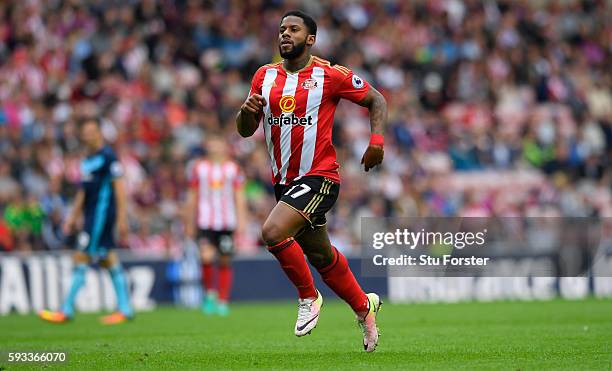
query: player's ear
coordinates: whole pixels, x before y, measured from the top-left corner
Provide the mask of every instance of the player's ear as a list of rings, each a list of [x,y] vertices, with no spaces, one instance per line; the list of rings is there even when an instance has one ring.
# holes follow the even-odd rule
[[[316,40],[316,35],[308,35],[306,39],[306,45],[310,46],[314,45],[314,44]]]

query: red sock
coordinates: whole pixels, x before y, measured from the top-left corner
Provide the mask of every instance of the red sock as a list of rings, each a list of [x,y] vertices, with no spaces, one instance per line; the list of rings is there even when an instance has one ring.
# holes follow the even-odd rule
[[[341,298],[350,305],[354,312],[368,312],[368,300],[366,295],[361,288],[349,267],[346,258],[336,248],[332,246],[334,255],[333,262],[328,266],[318,270],[322,277],[324,282]]]
[[[218,279],[218,295],[219,301],[228,302],[230,294],[232,282],[233,275],[233,271],[231,265],[220,265],[218,272],[219,272]]]
[[[314,285],[313,278],[301,248],[293,238],[289,238],[273,246],[269,246],[268,250],[276,257],[285,273],[298,290],[299,299],[312,298],[318,297]]]
[[[204,289],[205,289],[207,293],[211,290],[214,290],[215,285],[214,284],[214,278],[216,272],[216,268],[213,264],[209,263],[203,263],[202,266],[202,285]]]

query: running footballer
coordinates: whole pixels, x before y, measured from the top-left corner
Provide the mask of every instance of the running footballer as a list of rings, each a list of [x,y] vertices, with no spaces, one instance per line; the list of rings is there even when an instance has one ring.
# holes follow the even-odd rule
[[[275,195],[278,202],[263,225],[262,238],[290,280],[297,288],[299,301],[295,335],[302,336],[311,332],[316,326],[323,300],[321,294],[314,286],[313,278],[304,255],[320,274],[324,282],[341,298],[351,306],[363,333],[363,344],[366,352],[374,351],[378,342],[376,319],[381,303],[379,296],[374,293],[367,294],[361,289],[349,267],[346,259],[330,242],[327,231],[325,214],[331,209],[339,195],[340,181],[335,150],[332,144],[332,128],[335,110],[341,98],[368,108],[372,132],[369,145],[361,161],[366,172],[383,161],[383,131],[387,114],[386,101],[380,93],[347,67],[336,65],[312,55],[310,51],[316,40],[317,25],[311,17],[300,11],[290,11],[282,17],[279,30],[279,52],[284,61],[259,67],[252,80],[251,90],[236,119],[237,130],[244,137],[252,136],[261,121],[271,162]]]

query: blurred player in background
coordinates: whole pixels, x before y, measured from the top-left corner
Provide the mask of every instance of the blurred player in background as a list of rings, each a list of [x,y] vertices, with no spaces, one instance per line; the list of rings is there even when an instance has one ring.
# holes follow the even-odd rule
[[[244,177],[238,165],[229,156],[225,139],[214,134],[209,134],[205,144],[207,155],[194,163],[190,178],[190,188],[187,198],[187,217],[185,223],[188,237],[197,239],[200,247],[202,263],[202,283],[206,294],[201,309],[207,314],[218,314],[224,316],[229,313],[228,304],[232,282],[232,273],[231,260],[234,250],[234,233],[240,234],[245,226],[246,214],[246,203],[243,189]]]
[[[74,318],[74,305],[79,289],[84,285],[87,265],[96,262],[109,271],[117,297],[118,311],[100,319],[105,324],[119,324],[133,317],[133,311],[129,301],[129,293],[125,274],[116,254],[109,250],[115,247],[114,228],[116,223],[120,240],[125,240],[128,232],[127,204],[125,187],[121,178],[123,172],[122,167],[111,147],[105,144],[99,122],[94,119],[88,119],[81,124],[81,139],[86,148],[87,156],[81,162],[81,187],[75,198],[73,208],[64,223],[63,228],[65,236],[71,235],[82,213],[84,214],[84,226],[77,238],[77,250],[74,254],[74,268],[70,290],[59,312],[44,310],[39,313],[40,317],[48,322],[61,323]]]
[[[326,284],[353,309],[363,333],[363,346],[368,353],[376,349],[378,339],[376,316],[381,304],[379,296],[373,293],[365,294],[357,282],[344,256],[331,245],[327,231],[325,214],[334,205],[339,193],[340,181],[335,150],[332,143],[332,130],[335,109],[342,97],[369,109],[372,132],[369,145],[362,159],[366,172],[383,161],[383,131],[387,113],[385,99],[379,92],[347,68],[311,55],[310,50],[315,42],[317,26],[312,18],[300,11],[291,11],[282,16],[279,32],[279,52],[284,61],[263,66],[255,73],[249,95],[236,118],[237,129],[244,138],[253,135],[262,119],[266,141],[271,161],[276,198],[278,202],[263,225],[262,236],[270,251],[279,261],[283,270],[298,290],[299,302],[295,336],[305,336],[316,326],[322,302],[321,294],[314,286],[313,278],[304,256],[318,270]]]

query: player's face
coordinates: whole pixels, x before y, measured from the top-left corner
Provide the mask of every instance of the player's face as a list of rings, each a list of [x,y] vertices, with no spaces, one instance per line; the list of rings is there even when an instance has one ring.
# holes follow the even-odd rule
[[[102,140],[102,134],[98,124],[92,121],[90,121],[85,123],[82,127],[81,132],[81,140],[86,147],[90,150],[94,150],[98,147]]]
[[[215,157],[225,157],[226,151],[226,143],[219,137],[213,137],[208,140],[206,144],[207,144],[207,149],[210,156]]]
[[[303,22],[302,18],[294,16],[287,16],[282,21],[279,30],[279,52],[282,58],[287,59],[295,59],[303,54],[306,46],[311,46],[314,44],[315,36],[308,33],[308,29]]]

